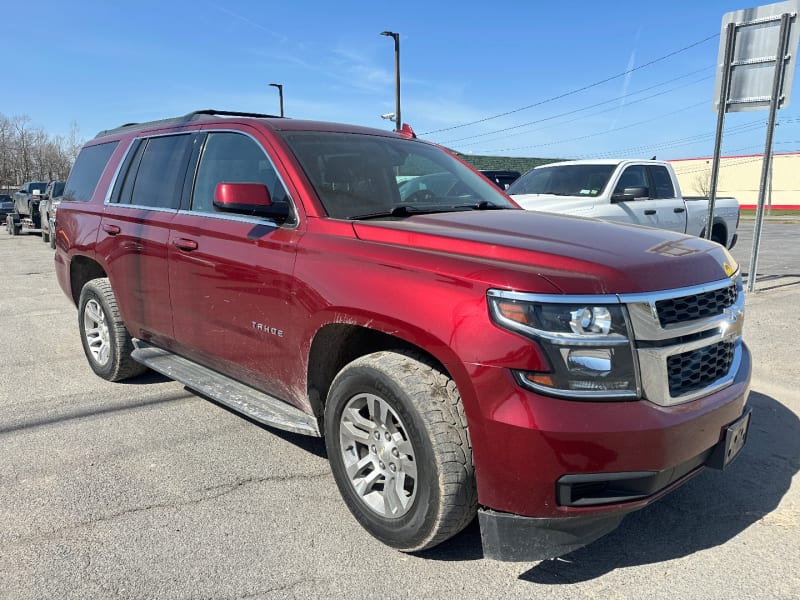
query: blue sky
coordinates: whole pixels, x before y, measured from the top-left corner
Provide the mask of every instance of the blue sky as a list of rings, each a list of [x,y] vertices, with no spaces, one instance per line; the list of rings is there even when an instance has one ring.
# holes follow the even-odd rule
[[[0,59],[5,84],[0,109],[5,116],[26,115],[52,135],[66,135],[75,121],[83,138],[122,123],[163,118],[205,108],[278,113],[278,94],[271,82],[284,84],[286,116],[344,122],[389,129],[393,126],[379,115],[394,111],[394,52],[392,39],[378,35],[385,30],[400,32],[402,117],[421,136],[466,153],[568,158],[613,157],[680,158],[712,155],[716,120],[712,100],[722,14],[755,4],[713,0],[658,2],[637,1],[507,2],[444,2],[409,0],[400,2],[219,0],[215,1],[59,2],[10,0],[2,12],[11,39]],[[728,114],[723,154],[734,155],[761,153],[764,147],[767,111]],[[800,98],[779,113],[775,152],[800,151]],[[670,57],[642,66],[685,48]]]

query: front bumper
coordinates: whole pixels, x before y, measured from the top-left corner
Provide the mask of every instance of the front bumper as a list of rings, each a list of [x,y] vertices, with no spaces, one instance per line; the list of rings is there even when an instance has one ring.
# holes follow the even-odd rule
[[[739,452],[747,431],[731,432],[730,425],[742,421],[750,385],[751,359],[748,349],[743,345],[741,361],[731,385],[687,403],[662,407],[646,401],[622,402],[580,402],[548,398],[528,392],[501,393],[501,369],[483,370],[481,377],[494,392],[495,401],[484,410],[484,421],[474,440],[476,472],[481,510],[479,514],[485,556],[501,560],[539,560],[562,555],[589,543],[617,527],[626,514],[650,504],[708,467],[727,467],[726,451]]]
[[[570,482],[581,484],[589,483],[607,490],[614,490],[615,495],[610,498],[617,506],[608,513],[562,518],[546,518],[526,517],[482,508],[478,513],[484,557],[501,561],[527,561],[542,560],[561,556],[593,542],[616,528],[626,515],[660,498],[702,471],[703,467],[725,469],[740,452],[746,442],[751,413],[748,408],[741,417],[723,430],[723,437],[716,445],[684,464],[669,470],[650,473],[608,473],[577,477]],[[624,505],[626,494],[620,490],[620,481],[637,481],[641,487],[630,497],[640,501]],[[559,498],[559,504],[571,503],[570,497],[564,490],[562,477]],[[648,486],[651,493],[642,493]]]

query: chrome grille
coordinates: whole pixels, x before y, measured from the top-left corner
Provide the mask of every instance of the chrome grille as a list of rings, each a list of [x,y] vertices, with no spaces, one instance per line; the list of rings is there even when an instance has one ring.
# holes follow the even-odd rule
[[[734,356],[735,343],[730,342],[722,342],[668,357],[667,362],[669,389],[671,397],[678,397],[707,387],[726,375],[730,370]]]
[[[655,303],[660,325],[664,327],[671,324],[680,323],[711,317],[722,314],[723,310],[733,305],[737,298],[737,290],[735,284],[724,288],[686,296],[661,300]]]
[[[620,295],[620,300],[626,304],[633,331],[640,371],[643,398],[662,406],[670,406],[694,400],[706,394],[722,389],[733,382],[742,360],[743,346],[741,337],[744,318],[744,295],[739,273],[730,278],[698,286],[645,294]]]

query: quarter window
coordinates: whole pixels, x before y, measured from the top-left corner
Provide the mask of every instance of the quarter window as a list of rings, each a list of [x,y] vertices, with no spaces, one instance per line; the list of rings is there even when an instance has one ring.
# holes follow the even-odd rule
[[[63,198],[70,201],[90,201],[102,174],[111,156],[118,145],[117,141],[106,143],[83,148],[77,158],[66,183]]]

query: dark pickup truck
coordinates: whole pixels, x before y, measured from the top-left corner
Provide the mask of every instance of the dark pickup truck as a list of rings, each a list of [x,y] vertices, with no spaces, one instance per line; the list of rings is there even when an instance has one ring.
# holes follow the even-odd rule
[[[520,209],[508,196],[446,149],[418,139],[406,128],[398,133],[347,125],[215,111],[198,111],[181,117],[104,131],[83,147],[71,172],[55,219],[57,279],[78,310],[77,329],[89,364],[98,376],[114,381],[134,377],[150,367],[215,400],[273,427],[325,438],[331,468],[342,497],[357,521],[376,538],[402,551],[419,551],[449,539],[478,516],[485,556],[505,560],[532,560],[563,555],[615,529],[626,515],[653,502],[708,467],[725,468],[744,446],[749,420],[750,353],[743,342],[744,298],[738,265],[722,245],[679,233]]]
[[[47,182],[40,182],[33,181],[24,183],[19,190],[14,193],[14,211],[6,215],[6,223],[7,231],[13,235],[18,235],[23,228],[38,229],[41,227],[39,205],[44,196],[47,185]]]

